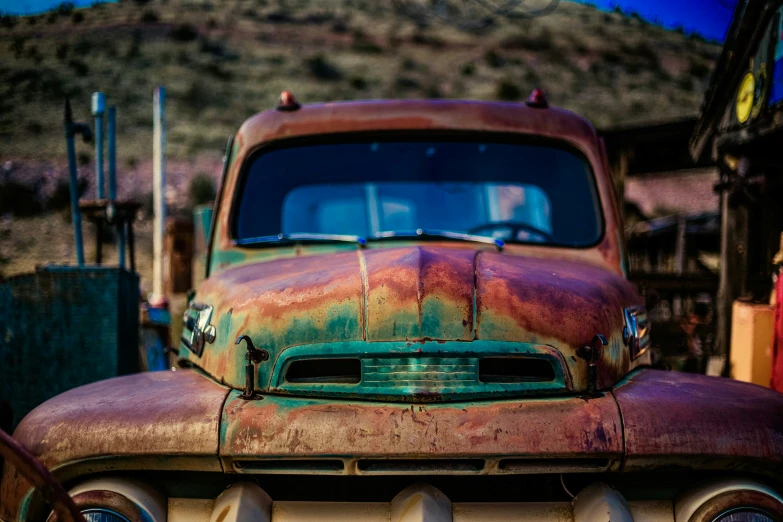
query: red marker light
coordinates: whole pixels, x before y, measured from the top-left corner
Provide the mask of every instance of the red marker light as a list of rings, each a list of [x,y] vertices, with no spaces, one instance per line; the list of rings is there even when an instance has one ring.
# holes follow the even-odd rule
[[[533,108],[548,108],[548,103],[546,95],[542,89],[536,87],[531,93],[529,97],[526,102],[526,105]]]
[[[295,111],[301,108],[301,106],[291,92],[286,90],[281,93],[279,103],[277,107],[277,111]]]

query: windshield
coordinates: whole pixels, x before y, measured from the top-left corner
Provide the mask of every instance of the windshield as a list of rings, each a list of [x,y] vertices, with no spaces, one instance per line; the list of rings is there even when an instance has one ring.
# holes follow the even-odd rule
[[[242,240],[300,233],[356,235],[370,240],[418,230],[445,230],[493,237],[508,242],[522,242],[569,246],[590,246],[601,238],[602,222],[590,167],[581,155],[566,149],[547,146],[469,141],[400,141],[396,140],[306,145],[269,150],[250,159],[235,214],[235,239]]]

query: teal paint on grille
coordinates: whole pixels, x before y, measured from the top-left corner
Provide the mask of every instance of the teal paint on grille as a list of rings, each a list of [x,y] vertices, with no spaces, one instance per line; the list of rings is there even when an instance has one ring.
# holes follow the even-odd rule
[[[381,342],[350,341],[296,346],[283,351],[274,362],[268,388],[274,393],[317,397],[354,398],[394,401],[454,401],[472,399],[564,394],[571,392],[570,378],[561,354],[551,346],[479,340],[470,342],[450,341],[433,341],[412,343],[403,341]],[[480,382],[479,377],[479,360],[489,356],[517,356],[547,360],[553,367],[554,379],[547,381],[507,382]],[[330,358],[355,358],[361,360],[361,379],[358,383],[334,382],[290,382],[286,380],[286,372],[291,363],[295,361]]]

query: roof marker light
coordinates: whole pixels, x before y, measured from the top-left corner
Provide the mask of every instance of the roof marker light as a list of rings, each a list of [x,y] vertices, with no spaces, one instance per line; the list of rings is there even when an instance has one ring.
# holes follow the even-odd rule
[[[526,106],[534,108],[547,108],[549,107],[546,95],[542,89],[536,87],[531,93],[529,97],[526,102]]]
[[[277,111],[295,111],[301,108],[301,106],[294,96],[290,91],[286,90],[281,92],[279,103],[277,107]]]

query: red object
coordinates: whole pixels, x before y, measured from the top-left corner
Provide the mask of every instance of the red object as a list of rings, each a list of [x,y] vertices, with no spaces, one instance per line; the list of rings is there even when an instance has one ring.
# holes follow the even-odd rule
[[[276,110],[283,111],[293,111],[298,110],[301,106],[291,92],[285,89],[281,94],[279,103]]]
[[[545,93],[541,88],[537,88],[532,91],[526,103],[526,105],[533,108],[548,108],[548,101]]]
[[[783,272],[781,272],[778,277],[776,285],[776,291],[777,299],[775,309],[775,317],[773,343],[771,380],[770,387],[775,390],[783,393]]]

